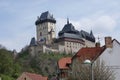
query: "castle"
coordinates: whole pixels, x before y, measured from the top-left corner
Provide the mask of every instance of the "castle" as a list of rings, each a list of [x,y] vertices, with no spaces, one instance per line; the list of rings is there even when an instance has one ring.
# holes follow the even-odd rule
[[[36,27],[36,37],[37,39],[34,38],[34,36],[31,40],[30,45],[30,53],[33,55],[43,52],[41,53],[48,53],[52,52],[59,53],[67,53],[65,54],[72,53],[76,53],[80,48],[85,47],[94,47],[95,45],[95,38],[92,32],[92,31],[89,33],[83,30],[79,31],[75,29],[75,27],[71,24],[73,23],[69,23],[69,21],[67,18],[67,23],[66,23],[61,31],[59,31],[58,36],[58,38],[56,38],[56,30],[55,32],[56,25],[56,21],[52,14],[51,14],[48,11],[44,12],[43,12],[40,17],[39,16],[35,23]]]

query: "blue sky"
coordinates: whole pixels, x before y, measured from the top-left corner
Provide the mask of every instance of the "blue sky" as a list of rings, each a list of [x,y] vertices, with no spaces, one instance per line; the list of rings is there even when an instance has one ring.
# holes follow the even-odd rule
[[[96,38],[99,36],[101,40],[101,42],[103,41],[105,36],[110,36],[117,39],[119,42],[120,40],[120,26],[119,28],[120,22],[120,0],[0,0],[0,44],[4,45],[7,48],[11,50],[15,49],[18,51],[20,51],[20,49],[29,44],[32,37],[36,37],[36,28],[35,23],[34,25],[38,15],[39,17],[42,12],[48,11],[53,14],[56,20],[57,20],[56,29],[57,32],[63,28],[63,27],[66,23],[66,18],[69,17],[70,21],[75,27],[77,30],[81,30],[82,29],[88,32],[90,32],[90,30],[92,30]]]

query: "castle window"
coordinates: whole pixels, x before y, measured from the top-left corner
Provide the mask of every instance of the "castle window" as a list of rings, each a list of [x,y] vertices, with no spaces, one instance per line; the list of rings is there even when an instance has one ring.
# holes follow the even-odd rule
[[[42,32],[40,32],[40,36],[42,36]]]

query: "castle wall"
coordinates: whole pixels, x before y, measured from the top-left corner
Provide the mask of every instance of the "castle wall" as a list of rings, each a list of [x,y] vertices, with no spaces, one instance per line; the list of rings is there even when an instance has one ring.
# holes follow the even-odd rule
[[[85,43],[85,47],[95,47],[95,42],[92,42],[84,39]]]
[[[59,42],[63,44],[59,44],[59,50],[62,54],[64,52],[67,53],[75,53],[80,49],[83,47],[84,47],[84,45],[80,43],[76,42],[65,41],[61,41],[63,42]]]

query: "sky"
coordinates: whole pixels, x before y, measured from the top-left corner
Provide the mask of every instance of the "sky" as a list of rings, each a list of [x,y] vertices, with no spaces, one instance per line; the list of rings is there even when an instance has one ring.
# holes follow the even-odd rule
[[[104,40],[104,37],[109,36],[111,36],[114,40],[114,38],[120,41],[120,17],[120,0],[0,0],[0,44],[4,46],[8,49],[11,50],[15,49],[18,51],[19,51],[27,45],[29,45],[30,41],[32,37],[36,37],[36,30],[35,21],[37,20],[37,16],[40,16],[42,12],[48,11],[53,15],[57,22],[56,25],[56,35],[64,26],[67,22],[67,18],[69,18],[69,22],[73,24],[77,30],[84,30],[88,32],[89,32],[92,30],[96,38],[96,42],[98,37],[100,38],[101,44]]]

